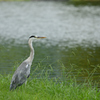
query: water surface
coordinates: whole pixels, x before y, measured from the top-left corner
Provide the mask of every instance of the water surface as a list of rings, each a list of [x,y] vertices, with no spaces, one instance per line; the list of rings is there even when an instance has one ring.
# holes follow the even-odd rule
[[[100,80],[100,68],[97,66],[100,65],[100,7],[96,6],[79,6],[77,7],[73,5],[67,5],[63,3],[59,2],[1,2],[0,5],[0,59],[0,73],[2,74],[7,73],[5,74],[13,73],[13,67],[20,64],[23,60],[27,58],[29,54],[29,48],[27,42],[30,35],[44,36],[48,37],[46,39],[34,41],[35,54],[35,58],[34,60],[32,69],[34,69],[40,62],[43,65],[47,66],[48,70],[50,68],[48,66],[52,66],[54,70],[54,73],[51,73],[51,77],[60,77],[62,69],[62,67],[61,63],[63,63],[66,69],[66,74],[70,71],[72,67],[74,68],[73,72],[73,76],[77,74],[77,70],[79,70],[83,69],[79,75],[77,81],[82,82],[86,77],[87,79],[88,74],[87,70],[91,73],[94,71],[93,78],[92,76],[94,83],[95,81],[99,83],[100,83],[99,78]],[[41,70],[43,67],[39,69]],[[94,70],[95,68],[96,70],[95,72]],[[35,73],[38,74],[39,72]]]

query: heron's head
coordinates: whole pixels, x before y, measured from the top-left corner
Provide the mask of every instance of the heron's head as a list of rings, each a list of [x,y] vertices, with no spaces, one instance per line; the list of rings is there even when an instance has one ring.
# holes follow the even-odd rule
[[[47,37],[45,37],[33,36],[33,35],[29,37],[29,40],[33,40],[31,41],[38,39],[42,39]]]

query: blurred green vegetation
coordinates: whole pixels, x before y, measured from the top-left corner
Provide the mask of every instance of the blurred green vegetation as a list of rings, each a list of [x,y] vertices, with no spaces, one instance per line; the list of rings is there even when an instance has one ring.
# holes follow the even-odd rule
[[[91,6],[91,5],[95,6],[99,6],[100,4],[100,0],[69,0],[68,4],[72,4],[76,6],[81,5],[86,5]]]
[[[70,0],[73,1],[92,1],[90,2],[95,1],[100,1],[98,0]]]
[[[100,2],[100,0],[52,0],[55,1],[66,1],[77,2],[77,1],[82,3],[87,2]],[[1,1],[52,1],[50,0],[0,0]]]
[[[62,1],[60,2],[64,1],[68,4],[72,4],[76,6],[81,5],[96,5],[94,6],[100,5],[100,0],[53,0],[56,1]],[[1,1],[52,1],[50,0],[0,0]]]
[[[64,3],[65,5],[65,1],[67,5],[72,4],[76,6],[80,6],[84,5],[82,6],[86,5],[91,6],[91,5],[96,6],[100,6],[100,0],[57,0],[58,1],[59,1],[63,2],[64,1]],[[52,1],[50,0],[0,0],[1,1]],[[56,0],[53,0],[55,1],[56,1]]]
[[[71,74],[74,69],[72,67],[72,70],[68,73],[67,74],[67,81],[66,79],[66,75],[64,73],[64,67],[62,64],[63,69],[62,74],[62,78],[58,77],[49,78],[49,73],[54,72],[52,69],[52,65],[51,68],[51,70],[45,70],[45,72],[43,68],[39,74],[40,78],[36,78],[38,77],[34,75],[34,71],[32,74],[31,72],[30,79],[29,77],[26,87],[25,84],[24,84],[13,91],[9,91],[10,83],[12,75],[10,75],[4,76],[0,75],[0,100],[99,100],[100,98],[100,93],[99,89],[95,83],[92,83],[91,79],[90,78],[90,74],[88,77],[83,83],[79,84],[78,84],[76,80],[76,76],[72,76]],[[43,67],[40,63],[35,70],[36,72],[38,69],[38,67]],[[78,70],[77,72],[80,73],[82,72]]]

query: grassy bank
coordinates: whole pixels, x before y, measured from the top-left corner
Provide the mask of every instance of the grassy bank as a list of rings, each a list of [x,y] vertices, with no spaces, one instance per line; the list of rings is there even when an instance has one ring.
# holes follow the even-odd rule
[[[31,74],[31,76],[28,80],[26,87],[25,84],[24,84],[18,88],[14,91],[9,91],[9,89],[11,78],[12,75],[10,75],[4,76],[0,75],[0,100],[100,100],[100,92],[97,87],[93,87],[91,81],[88,81],[88,83],[77,84],[75,77],[72,78],[69,74],[67,77],[67,81],[65,80],[61,81],[60,79],[56,78],[48,78],[48,74],[46,71],[46,73],[43,77],[39,78],[35,78],[34,76],[33,79]]]

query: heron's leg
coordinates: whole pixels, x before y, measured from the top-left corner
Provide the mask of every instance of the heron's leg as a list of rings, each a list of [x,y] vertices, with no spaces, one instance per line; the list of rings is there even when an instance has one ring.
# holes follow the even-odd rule
[[[27,81],[26,79],[25,83],[25,87],[26,87]]]

